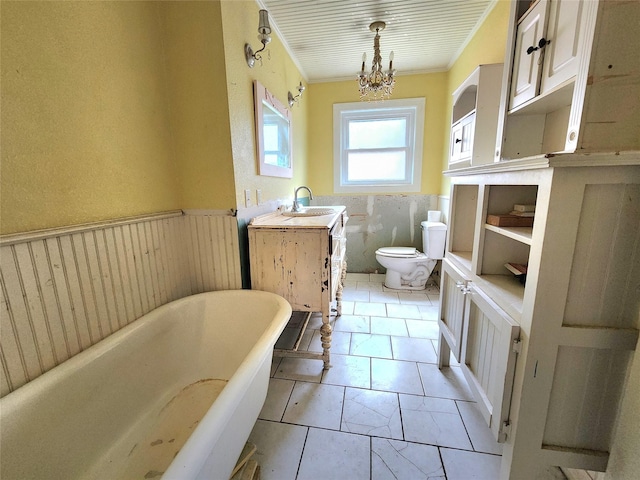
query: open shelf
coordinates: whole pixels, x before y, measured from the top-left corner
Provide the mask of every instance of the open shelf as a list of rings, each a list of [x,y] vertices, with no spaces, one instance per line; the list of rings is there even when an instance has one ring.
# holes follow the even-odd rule
[[[512,239],[530,246],[531,244],[532,235],[533,227],[499,227],[489,224],[485,224],[484,226],[486,230],[489,230]]]
[[[468,271],[472,270],[472,251],[455,251],[453,252],[449,252],[448,258],[455,262]]]
[[[504,310],[518,322],[521,320],[524,291],[524,287],[514,275],[480,275],[477,280],[478,285]]]

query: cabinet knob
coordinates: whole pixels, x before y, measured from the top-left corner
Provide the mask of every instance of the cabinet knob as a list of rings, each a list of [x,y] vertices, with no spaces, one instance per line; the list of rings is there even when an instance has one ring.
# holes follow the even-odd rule
[[[456,138],[455,141],[456,144],[461,142],[463,140],[459,138]]]
[[[535,51],[542,49],[546,46],[551,43],[551,40],[548,40],[544,38],[541,38],[538,43],[537,47],[532,46],[528,47],[527,51],[526,51],[528,55],[529,55]]]

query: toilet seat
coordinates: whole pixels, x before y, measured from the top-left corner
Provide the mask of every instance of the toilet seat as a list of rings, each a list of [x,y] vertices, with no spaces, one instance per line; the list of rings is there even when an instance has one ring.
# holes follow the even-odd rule
[[[418,257],[424,255],[413,247],[380,247],[376,252],[376,254],[381,255],[388,257],[399,258],[413,258]]]

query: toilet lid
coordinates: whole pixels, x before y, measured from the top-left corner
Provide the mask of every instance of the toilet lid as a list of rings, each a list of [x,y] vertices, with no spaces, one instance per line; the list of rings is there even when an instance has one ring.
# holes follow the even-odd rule
[[[377,253],[384,255],[395,257],[416,257],[419,253],[417,249],[413,247],[383,247],[378,249]]]

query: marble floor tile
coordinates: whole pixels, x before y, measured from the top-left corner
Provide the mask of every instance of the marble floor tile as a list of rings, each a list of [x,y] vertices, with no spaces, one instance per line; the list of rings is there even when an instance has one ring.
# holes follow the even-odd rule
[[[399,397],[405,440],[421,443],[471,450],[472,446],[454,400],[401,394]]]
[[[280,421],[283,415],[288,402],[295,383],[295,381],[283,379],[271,378],[269,384],[267,395],[265,402],[259,416],[260,419],[276,421]]]
[[[355,315],[376,316],[387,316],[387,311],[386,307],[384,303],[375,303],[355,302],[354,313]],[[393,305],[392,303],[388,305]]]
[[[428,297],[426,293],[406,292],[408,293],[399,293],[398,296],[401,304],[410,305],[432,306],[432,304]]]
[[[344,402],[341,431],[379,437],[403,439],[403,434],[399,406],[398,395],[394,393],[351,388],[346,388]]]
[[[387,335],[404,336],[408,336],[407,326],[404,319],[396,318],[382,317],[370,316],[371,333],[374,334]]]
[[[374,274],[369,274],[369,281],[375,283],[383,283],[385,279],[386,275],[385,274],[381,274],[373,273]]]
[[[371,360],[367,357],[359,357],[344,355],[340,355],[331,353],[331,368],[324,371],[321,383],[327,384],[356,387],[369,389],[371,386]]]
[[[388,335],[377,335],[361,333],[351,333],[351,340],[350,355],[363,356],[392,359],[392,354],[390,338]]]
[[[419,305],[418,308],[421,316],[420,318],[424,320],[430,320],[437,321],[439,316],[439,310],[438,303],[435,303],[435,305],[427,306],[429,305]]]
[[[439,305],[438,304],[440,300],[439,292],[437,293],[433,292],[435,293],[429,293],[428,296],[432,304],[437,305]]]
[[[367,290],[357,290],[350,287],[345,287],[343,293],[343,301],[364,302],[369,302],[369,298],[370,292]]]
[[[350,332],[343,332],[335,330],[332,333],[331,347],[330,350],[331,354],[348,354],[350,346],[351,334]],[[304,349],[313,352],[322,352],[321,335],[320,330],[314,330],[312,339],[308,347]]]
[[[460,401],[456,401],[460,413],[473,447],[475,451],[500,455],[502,454],[502,445],[496,441],[492,433],[477,407],[475,403]]]
[[[302,382],[296,382],[283,417],[283,422],[301,425],[318,427],[336,430],[340,429],[344,392],[344,387],[331,385]]]
[[[254,456],[261,469],[261,480],[272,480],[295,479],[298,469],[308,431],[308,427],[258,420],[254,426],[248,440],[256,445],[257,450]]]
[[[420,377],[416,363],[403,361],[371,358],[371,388],[375,390],[422,395],[424,394]]]
[[[443,467],[437,447],[381,438],[372,438],[372,480],[446,480]]]
[[[380,283],[374,283],[370,282],[366,281],[368,282],[357,282],[356,290],[365,290],[373,292],[382,292],[382,284]]]
[[[347,281],[356,281],[365,282],[369,281],[370,275],[371,274],[365,273],[347,273],[346,278]]]
[[[409,319],[420,319],[422,318],[421,314],[417,305],[396,304],[387,304],[387,316],[389,317]]]
[[[370,291],[370,302],[377,303],[390,303],[399,304],[398,294],[394,292]]]
[[[454,366],[438,369],[437,365],[419,363],[418,367],[425,389],[425,395],[429,396],[460,400],[474,401],[473,395],[459,367]]]
[[[342,303],[342,315],[352,315],[354,310],[355,302],[351,301],[347,301],[343,300]]]
[[[370,333],[370,321],[369,316],[359,315],[343,315],[337,319],[334,327],[334,331],[353,332],[366,333]]]
[[[501,457],[487,454],[442,448],[440,449],[444,467],[447,476],[447,480],[491,480],[498,479],[500,475],[500,469]]]
[[[370,437],[341,432],[310,428],[300,464],[297,480],[341,479],[358,480],[370,480]],[[283,480],[295,477],[281,477]]]
[[[410,336],[416,338],[420,338],[437,339],[439,334],[439,329],[437,321],[427,320],[423,320],[407,319],[406,323],[409,335]]]
[[[437,358],[429,339],[402,337],[391,337],[393,357],[396,360],[403,360],[430,363],[437,363]]]
[[[308,382],[314,382],[319,383],[321,379],[323,370],[323,365],[322,361],[311,359],[289,358],[287,357],[282,359],[274,375],[275,378],[279,378],[291,380],[296,380]]]

